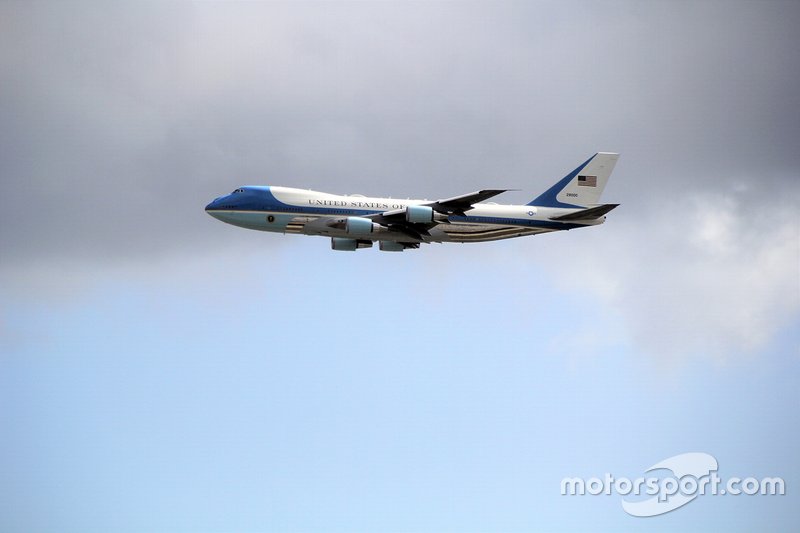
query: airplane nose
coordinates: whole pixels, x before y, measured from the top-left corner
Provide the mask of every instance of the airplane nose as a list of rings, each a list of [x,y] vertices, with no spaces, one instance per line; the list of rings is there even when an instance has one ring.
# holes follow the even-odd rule
[[[219,202],[222,197],[218,197],[208,204],[205,208],[206,211],[209,211],[217,209],[218,207]]]

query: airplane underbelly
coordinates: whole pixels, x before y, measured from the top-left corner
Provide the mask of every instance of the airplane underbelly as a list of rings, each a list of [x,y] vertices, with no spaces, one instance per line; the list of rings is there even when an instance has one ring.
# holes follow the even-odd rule
[[[551,231],[547,229],[505,225],[487,224],[443,224],[431,230],[431,236],[435,241],[450,242],[483,242],[537,234]]]

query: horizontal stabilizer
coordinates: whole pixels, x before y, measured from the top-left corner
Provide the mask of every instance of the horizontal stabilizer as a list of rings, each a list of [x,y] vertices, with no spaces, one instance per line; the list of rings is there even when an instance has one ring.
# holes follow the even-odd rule
[[[621,204],[604,204],[599,206],[594,207],[563,215],[549,218],[552,220],[563,221],[586,220],[595,219],[603,216]]]

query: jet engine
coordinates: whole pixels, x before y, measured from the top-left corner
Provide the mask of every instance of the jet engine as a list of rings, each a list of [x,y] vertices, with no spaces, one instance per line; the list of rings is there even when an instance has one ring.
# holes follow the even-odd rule
[[[434,217],[434,212],[432,208],[428,206],[420,206],[412,205],[406,207],[405,217],[407,222],[414,223],[429,223],[433,221]]]
[[[368,235],[380,228],[380,226],[369,219],[361,217],[347,217],[345,221],[345,229],[348,234],[355,235]]]
[[[361,240],[345,238],[333,237],[331,240],[331,246],[332,250],[341,251],[354,251],[359,248],[369,248],[373,245],[372,241],[366,240]]]
[[[390,241],[379,241],[379,248],[381,251],[394,252],[402,252],[406,247],[404,244],[396,242]]]

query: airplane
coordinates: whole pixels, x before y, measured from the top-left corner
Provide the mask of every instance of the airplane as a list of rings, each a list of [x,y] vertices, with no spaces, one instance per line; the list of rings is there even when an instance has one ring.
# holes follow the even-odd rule
[[[509,189],[487,189],[436,201],[364,197],[360,195],[337,195],[307,190],[276,186],[245,186],[237,188],[229,195],[217,198],[206,206],[206,213],[219,220],[242,228],[288,234],[299,234],[330,237],[332,250],[349,251],[371,247],[378,241],[380,251],[401,251],[419,248],[422,243],[466,242],[483,242],[598,225],[605,222],[606,214],[619,205],[597,203],[620,154],[598,152],[543,193],[525,205],[500,205],[486,201]]]

